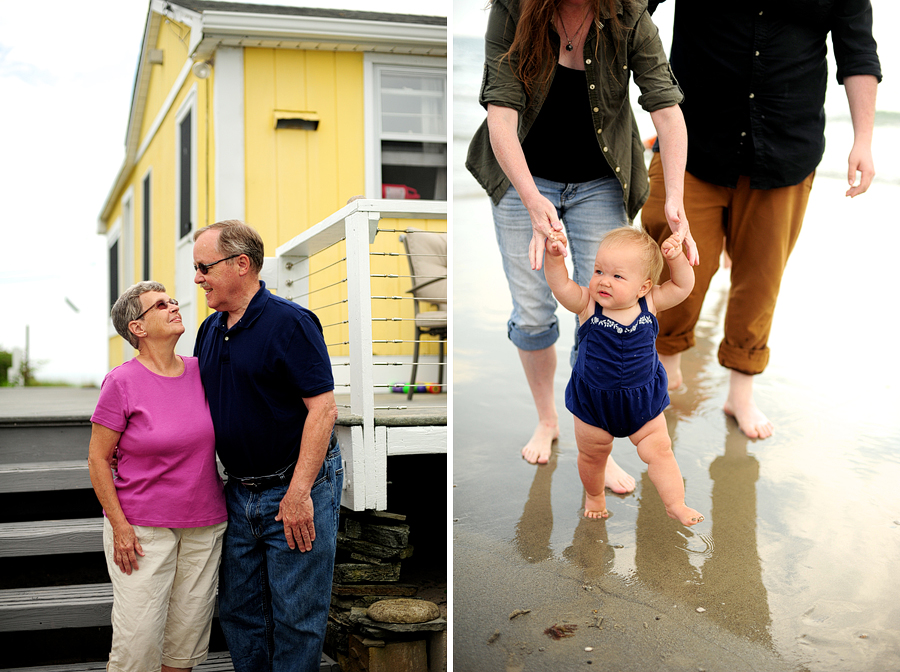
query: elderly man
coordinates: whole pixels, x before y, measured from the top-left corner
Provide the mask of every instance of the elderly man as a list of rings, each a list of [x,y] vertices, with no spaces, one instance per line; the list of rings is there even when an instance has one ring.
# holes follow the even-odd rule
[[[200,326],[195,347],[215,429],[217,451],[227,473],[226,498],[229,522],[223,549],[219,589],[219,617],[237,672],[319,670],[328,613],[343,476],[339,448],[332,432],[336,416],[331,367],[319,320],[311,311],[271,294],[259,278],[264,256],[263,240],[251,226],[231,219],[198,230],[194,237],[195,282],[205,290],[208,305],[216,311]]]

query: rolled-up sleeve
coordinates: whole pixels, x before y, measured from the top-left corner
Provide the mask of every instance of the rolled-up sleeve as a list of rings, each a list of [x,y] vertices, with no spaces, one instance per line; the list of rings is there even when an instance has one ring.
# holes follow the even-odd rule
[[[857,75],[874,75],[880,83],[883,76],[877,52],[877,45],[872,33],[873,13],[870,0],[845,0],[836,3],[832,18],[831,33],[837,67],[836,76],[838,83],[843,84],[844,78]]]
[[[523,85],[514,75],[515,57],[507,57],[506,55],[514,39],[516,26],[506,6],[502,2],[494,1],[491,6],[485,38],[485,61],[483,77],[479,100],[480,104],[486,108],[489,103],[514,109],[521,112],[526,108],[527,100]]]
[[[685,97],[676,79],[668,61],[660,38],[658,29],[647,12],[644,12],[635,25],[629,40],[629,61],[635,82],[641,91],[638,102],[645,111],[652,112],[681,103]]]

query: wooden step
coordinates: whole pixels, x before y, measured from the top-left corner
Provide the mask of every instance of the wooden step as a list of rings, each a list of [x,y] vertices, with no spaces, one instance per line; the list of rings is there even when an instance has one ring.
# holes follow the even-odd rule
[[[79,627],[109,626],[113,597],[112,583],[0,590],[0,631],[48,630]],[[88,672],[107,669],[105,663],[83,663],[74,665],[26,668],[17,668],[15,672]],[[233,670],[229,654],[211,654],[208,662],[193,669],[208,672]],[[323,654],[320,668],[321,672],[340,672],[340,668],[335,661]],[[12,670],[0,670],[0,672],[13,672]]]
[[[102,551],[103,517],[81,519],[33,521],[0,524],[0,557],[29,557],[39,555],[64,554]]]
[[[84,459],[76,460],[62,460],[43,462],[17,463],[10,463],[0,464],[0,493],[87,489],[92,487],[89,475],[86,455]]]
[[[90,662],[34,667],[16,668],[1,668],[0,672],[106,672],[106,661],[102,662]],[[229,652],[210,652],[206,661],[194,667],[195,672],[233,672],[234,669]],[[341,672],[340,666],[331,658],[323,654],[319,668],[319,672]]]
[[[90,662],[34,667],[2,669],[0,672],[100,672],[106,670],[106,661],[101,662]],[[229,653],[225,652],[210,652],[206,661],[194,667],[195,672],[230,672],[234,670]]]
[[[112,583],[89,584],[0,590],[0,631],[46,630],[79,627],[107,626],[111,623],[110,617],[113,599]]]

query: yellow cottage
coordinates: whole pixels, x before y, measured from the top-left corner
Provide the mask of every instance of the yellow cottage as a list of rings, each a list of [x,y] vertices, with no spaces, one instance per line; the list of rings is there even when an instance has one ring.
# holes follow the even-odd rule
[[[151,0],[133,92],[124,160],[99,217],[98,232],[108,240],[110,306],[125,287],[144,279],[160,280],[181,303],[186,332],[177,345],[179,354],[192,354],[196,328],[210,311],[193,281],[192,236],[196,230],[221,219],[243,219],[260,231],[266,244],[267,256],[346,206],[354,197],[415,200],[423,206],[441,201],[446,214],[447,182],[447,19],[442,17],[186,0]],[[411,326],[395,318],[373,323],[373,353],[411,360]],[[389,296],[408,294],[409,274],[399,236],[382,236],[378,244],[391,257],[378,290]],[[347,266],[334,265],[326,258],[319,263],[325,270],[308,283],[330,288],[348,274]],[[129,359],[134,353],[109,323],[109,367]],[[446,217],[417,217],[411,209],[413,220],[398,221],[397,232],[408,226],[446,232]],[[332,357],[347,357],[347,340],[337,325],[335,338],[326,337]],[[382,310],[415,320],[410,301]],[[328,299],[312,307],[328,325]],[[378,209],[367,199],[359,211]],[[277,275],[266,283],[278,291]],[[434,345],[424,345],[425,355],[436,352]]]

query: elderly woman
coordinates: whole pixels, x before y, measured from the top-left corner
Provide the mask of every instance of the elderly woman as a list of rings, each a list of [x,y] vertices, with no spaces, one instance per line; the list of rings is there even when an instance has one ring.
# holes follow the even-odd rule
[[[111,317],[117,332],[139,351],[136,357],[112,370],[104,379],[93,420],[89,459],[90,479],[104,511],[104,548],[114,595],[112,614],[113,637],[108,670],[189,670],[206,659],[216,594],[218,569],[227,517],[222,482],[216,469],[214,432],[196,358],[175,355],[175,346],[184,329],[176,300],[168,297],[163,284],[143,281],[127,289],[112,307]]]
[[[682,233],[691,264],[698,262],[681,199],[686,149],[686,132],[679,105],[683,96],[671,72],[658,33],[647,12],[647,0],[492,0],[485,40],[485,65],[479,101],[487,109],[487,117],[470,144],[466,165],[491,198],[496,235],[514,306],[508,325],[508,336],[518,350],[538,415],[538,425],[521,454],[530,463],[547,464],[560,430],[553,389],[557,361],[555,345],[559,334],[555,300],[540,270],[547,238],[567,239],[576,283],[586,286],[593,272],[593,261],[604,233],[633,221],[649,191],[642,146],[629,98],[629,81],[632,76],[641,90],[640,104],[649,113],[658,133],[667,190],[666,217],[671,229]],[[605,484],[618,494],[634,490],[635,480],[609,459]]]

